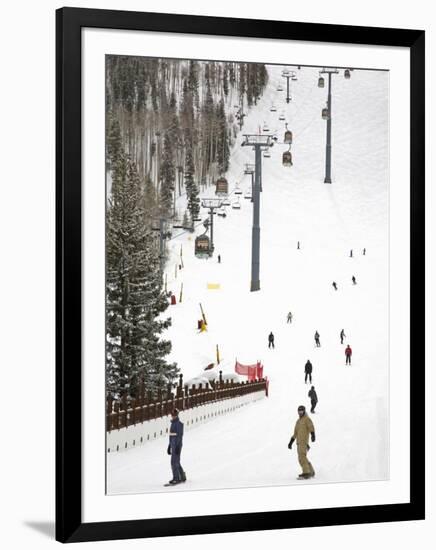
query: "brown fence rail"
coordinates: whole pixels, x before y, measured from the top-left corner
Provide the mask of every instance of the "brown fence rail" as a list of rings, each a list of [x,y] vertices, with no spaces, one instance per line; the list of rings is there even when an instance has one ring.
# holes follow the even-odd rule
[[[119,401],[114,401],[110,397],[107,401],[106,422],[107,431],[116,430],[169,415],[174,408],[180,411],[194,408],[205,404],[243,396],[251,393],[263,391],[268,395],[268,381],[264,378],[248,382],[235,382],[223,379],[221,370],[219,379],[214,382],[209,382],[211,388],[205,387],[201,384],[189,388],[183,384],[183,376],[180,374],[178,386],[168,385],[165,395],[160,389],[154,399],[151,391],[146,391],[142,383],[138,398],[129,400],[125,397]]]

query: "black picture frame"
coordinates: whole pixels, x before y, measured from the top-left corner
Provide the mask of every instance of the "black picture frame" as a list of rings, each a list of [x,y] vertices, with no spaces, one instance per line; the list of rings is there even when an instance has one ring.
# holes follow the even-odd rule
[[[425,32],[420,30],[332,25],[151,13],[70,8],[63,8],[56,11],[56,193],[56,254],[56,327],[56,540],[63,542],[72,542],[245,531],[303,527],[400,521],[424,519],[425,456],[424,395],[424,280],[425,276],[424,213],[424,160]],[[79,366],[82,360],[82,295],[81,276],[82,270],[81,107],[81,31],[83,27],[262,38],[404,47],[410,49],[410,167],[411,217],[410,310],[411,314],[410,345],[410,502],[395,504],[221,515],[88,523],[82,523],[82,487],[80,411],[78,404],[82,382]]]

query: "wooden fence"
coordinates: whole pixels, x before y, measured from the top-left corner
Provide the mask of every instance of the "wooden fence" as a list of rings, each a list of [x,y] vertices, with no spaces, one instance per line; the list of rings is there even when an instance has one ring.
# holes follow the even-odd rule
[[[256,392],[263,391],[268,395],[268,381],[264,378],[248,382],[235,382],[222,379],[222,371],[220,371],[219,379],[214,382],[209,382],[211,388],[200,385],[189,388],[183,384],[183,375],[179,375],[179,383],[175,386],[169,384],[165,393],[160,389],[154,399],[151,391],[145,391],[144,383],[141,385],[138,399],[129,400],[125,397],[119,401],[115,401],[109,398],[107,401],[106,420],[107,431],[116,430],[169,415],[174,408],[180,411],[194,408],[209,403],[234,398]]]

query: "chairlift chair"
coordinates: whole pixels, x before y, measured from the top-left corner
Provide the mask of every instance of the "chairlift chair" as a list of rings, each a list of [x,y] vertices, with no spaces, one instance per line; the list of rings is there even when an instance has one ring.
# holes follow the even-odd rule
[[[266,158],[270,158],[271,156],[270,152],[268,151],[270,150],[266,150],[265,152],[264,150],[263,157]]]
[[[270,109],[271,112],[276,112],[277,110],[275,106],[273,104]]]
[[[205,234],[198,236],[195,240],[195,256],[202,259],[210,257],[212,254],[212,250],[210,240],[210,238]]]
[[[284,151],[282,158],[282,162],[283,166],[288,167],[292,166],[293,165],[292,160],[292,155],[290,151],[286,151],[285,153]]]
[[[239,209],[237,210],[241,209],[241,205],[238,197],[237,201],[233,202],[232,205],[232,209]]]
[[[242,190],[240,189],[239,184],[236,184],[234,192],[235,195],[240,195],[242,194]]]
[[[291,144],[293,139],[293,135],[291,131],[290,130],[286,130],[284,136],[284,143],[289,144]]]
[[[327,120],[330,118],[330,114],[328,109],[327,107],[322,109],[322,119]]]
[[[226,178],[222,177],[221,177],[217,180],[216,185],[216,192],[215,190],[216,195],[220,196],[229,194],[228,193],[228,182]]]

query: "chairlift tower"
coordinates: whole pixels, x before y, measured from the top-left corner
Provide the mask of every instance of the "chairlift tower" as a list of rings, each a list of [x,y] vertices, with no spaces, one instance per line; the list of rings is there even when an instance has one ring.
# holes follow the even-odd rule
[[[290,79],[292,80],[296,80],[296,75],[295,71],[291,71],[286,69],[282,71],[282,75],[287,81],[287,89],[286,102],[289,103],[292,98],[291,99],[290,92],[290,82],[289,84]]]
[[[262,149],[274,146],[273,136],[270,134],[244,134],[244,140],[241,145],[251,147],[255,150],[255,170],[254,187],[252,195],[253,199],[253,215],[252,238],[252,255],[251,278],[251,291],[256,291],[260,290],[260,281],[259,277],[260,269],[260,178],[262,162]]]
[[[327,109],[328,116],[326,122],[327,122],[326,139],[326,159],[325,176],[324,183],[332,184],[331,175],[331,156],[332,148],[331,139],[332,117],[332,109],[331,86],[331,80],[333,74],[339,74],[340,71],[336,68],[323,68],[319,73],[320,75],[327,74],[328,76],[328,86]],[[350,77],[350,69],[346,69],[344,73],[344,78],[349,79]],[[320,87],[324,87],[319,84],[318,85]]]
[[[223,199],[219,198],[204,198],[201,202],[201,207],[209,209],[210,221],[209,220],[210,233],[210,237],[211,253],[214,249],[213,236],[213,218],[215,211],[222,206]]]

